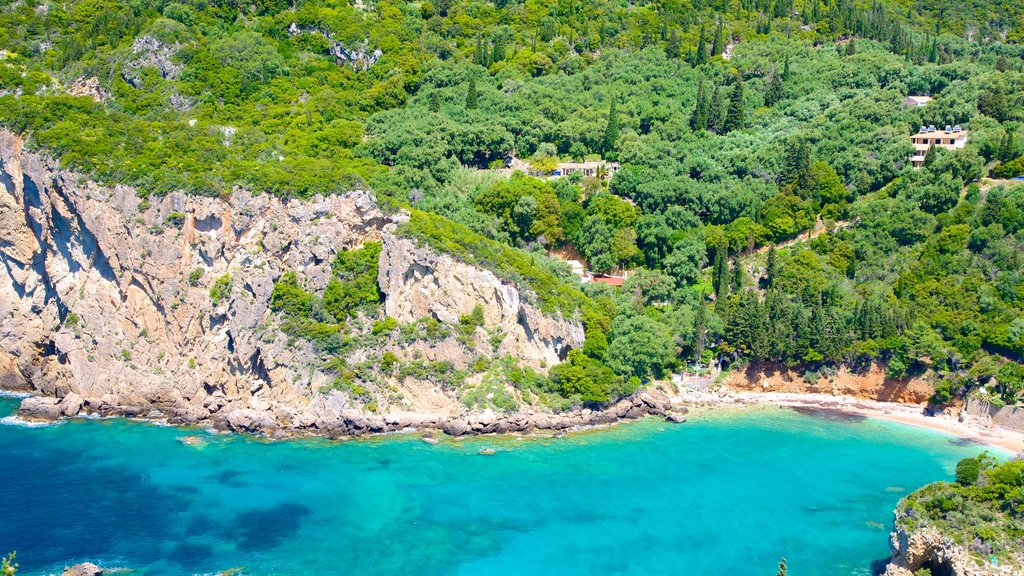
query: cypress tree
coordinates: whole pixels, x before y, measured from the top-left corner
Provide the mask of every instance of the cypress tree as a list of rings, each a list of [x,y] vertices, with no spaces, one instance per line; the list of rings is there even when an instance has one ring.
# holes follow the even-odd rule
[[[802,197],[808,196],[812,192],[811,155],[809,143],[801,139],[791,144],[784,162],[783,171],[780,183],[790,191]]]
[[[691,128],[695,131],[703,131],[708,129],[709,113],[709,103],[705,88],[705,81],[702,76],[699,82],[697,91],[695,108],[691,117]]]
[[[856,54],[856,49],[854,40],[850,39],[846,46],[845,55],[850,56]]]
[[[440,101],[437,90],[430,93],[429,104],[429,111],[433,113],[437,113],[441,111],[441,106]]]
[[[707,60],[707,53],[705,31],[704,25],[702,24],[700,29],[697,47],[694,61],[695,65],[699,65],[704,64]]]
[[[615,100],[613,100],[609,112],[608,121],[604,133],[602,144],[603,150],[607,158],[609,152],[614,152],[619,137],[620,131],[617,113],[617,105]]]
[[[784,60],[784,65],[782,77],[782,81],[788,81],[790,77],[790,61],[789,56],[786,56]]]
[[[730,273],[730,290],[735,293],[740,291],[743,285],[743,272],[740,260],[740,256],[738,252],[731,264]]]
[[[706,331],[706,305],[703,292],[702,290],[700,297],[700,301],[696,312],[695,327],[695,335],[694,354],[693,358],[695,362],[699,362],[702,356],[705,347]]]
[[[783,99],[784,95],[784,88],[780,73],[776,69],[772,69],[771,77],[766,86],[766,90],[764,98],[766,106],[772,106]]]
[[[505,49],[504,38],[500,35],[496,35],[493,40],[492,57],[492,61],[495,62],[503,61],[505,58]]]
[[[727,247],[719,247],[716,251],[715,268],[713,272],[713,285],[717,299],[721,300],[728,294],[727,273],[727,259],[726,257]]]
[[[712,56],[720,56],[724,51],[724,31],[722,22],[719,21],[713,41],[712,50]]]
[[[1016,147],[1015,142],[1015,136],[1013,132],[1009,130],[1007,130],[1001,143],[998,152],[998,159],[1003,162],[1008,162],[1016,158],[1015,151]]]
[[[724,105],[722,93],[720,87],[716,86],[713,92],[708,109],[708,129],[716,133],[720,133],[724,120],[723,116],[724,110]]]
[[[466,96],[465,107],[468,110],[475,110],[478,106],[478,97],[475,80],[471,79],[469,83]]]
[[[771,245],[768,251],[766,263],[765,282],[767,288],[771,288],[778,273],[778,266],[776,249],[774,245]]]
[[[737,73],[735,83],[731,94],[729,106],[722,129],[723,134],[736,130],[742,130],[745,126],[745,114],[743,84],[741,76]]]
[[[678,33],[674,28],[669,35],[666,43],[665,52],[667,58],[672,60],[680,58],[682,43],[681,38]]]
[[[482,66],[484,65],[483,58],[483,47],[482,40],[479,35],[476,40],[476,50],[474,56],[474,63]]]

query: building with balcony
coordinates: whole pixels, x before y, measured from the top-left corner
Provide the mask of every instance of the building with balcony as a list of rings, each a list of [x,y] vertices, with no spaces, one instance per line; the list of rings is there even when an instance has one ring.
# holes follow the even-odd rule
[[[911,140],[914,147],[914,153],[910,159],[914,169],[923,166],[926,155],[929,149],[934,146],[952,150],[964,149],[969,134],[959,126],[947,126],[943,130],[939,130],[935,126],[921,127],[917,133],[911,136]]]

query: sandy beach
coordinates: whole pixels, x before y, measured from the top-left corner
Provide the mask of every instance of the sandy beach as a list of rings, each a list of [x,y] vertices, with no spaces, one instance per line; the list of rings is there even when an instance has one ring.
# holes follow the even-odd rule
[[[1024,433],[997,426],[988,426],[975,418],[968,418],[962,422],[954,416],[949,415],[929,416],[924,413],[924,405],[883,402],[847,396],[837,396],[821,394],[769,392],[762,393],[730,391],[723,396],[710,392],[684,392],[674,399],[690,405],[725,406],[734,406],[738,407],[762,405],[833,410],[927,428],[970,440],[1014,454],[1024,451]]]

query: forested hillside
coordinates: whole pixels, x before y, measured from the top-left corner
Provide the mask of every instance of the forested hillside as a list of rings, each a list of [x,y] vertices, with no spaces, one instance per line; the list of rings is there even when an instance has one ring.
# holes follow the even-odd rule
[[[981,386],[995,402],[1017,402],[1024,387],[1024,187],[1011,181],[981,182],[988,175],[1005,179],[1024,174],[1024,3],[1007,0],[954,1],[856,0],[467,1],[375,2],[368,0],[136,1],[88,0],[53,2],[3,1],[0,18],[0,124],[23,134],[27,144],[103,182],[132,184],[143,194],[227,195],[235,187],[298,198],[369,187],[383,205],[418,209],[407,233],[438,246],[460,251],[551,298],[579,280],[544,252],[576,250],[592,272],[631,271],[623,288],[586,283],[584,304],[572,307],[586,324],[587,344],[553,372],[546,387],[574,400],[601,403],[632,387],[622,382],[662,377],[690,362],[771,360],[815,373],[882,362],[893,378],[933,370],[940,378],[937,403]],[[963,151],[932,150],[919,171],[910,167],[911,137],[921,125],[961,125],[971,136]],[[538,173],[551,172],[560,161],[587,159],[622,163],[614,177],[539,178],[499,172],[511,155],[523,159]],[[324,296],[304,295],[295,316],[308,316]],[[904,107],[907,95],[932,95],[926,107]],[[789,243],[814,231],[814,240]]]

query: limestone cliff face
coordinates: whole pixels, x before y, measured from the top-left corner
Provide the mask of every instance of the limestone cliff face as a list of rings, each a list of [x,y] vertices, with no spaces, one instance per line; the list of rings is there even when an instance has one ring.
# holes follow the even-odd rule
[[[1006,565],[998,566],[985,562],[976,561],[964,546],[959,544],[933,527],[927,526],[914,530],[908,530],[901,525],[900,516],[905,513],[898,508],[896,526],[890,535],[890,545],[891,557],[883,576],[913,576],[916,571],[923,567],[931,569],[933,574],[947,574],[951,576],[1011,576],[1020,574],[1020,568]]]
[[[500,353],[520,355],[534,365],[555,363],[566,348],[583,342],[580,323],[546,316],[523,302],[517,290],[490,274],[421,248],[383,231],[393,219],[381,211],[368,193],[357,192],[299,202],[236,191],[227,198],[206,198],[174,194],[144,202],[132,187],[101,187],[59,167],[55,161],[23,150],[20,137],[3,130],[0,134],[0,318],[0,388],[33,390],[45,398],[28,401],[25,411],[39,415],[77,414],[81,409],[103,413],[144,414],[154,408],[181,421],[220,421],[235,429],[309,429],[314,432],[341,433],[354,430],[382,430],[400,424],[375,415],[362,416],[344,392],[319,392],[334,376],[324,370],[324,358],[307,343],[279,332],[269,302],[274,282],[283,272],[295,271],[312,291],[322,291],[331,276],[331,262],[337,251],[384,237],[380,276],[387,312],[401,321],[427,315],[449,322],[481,303],[489,326],[501,326],[508,333]],[[211,297],[211,287],[218,283],[231,287],[219,301]],[[410,393],[450,397],[451,391],[414,391]],[[444,347],[432,352],[444,357]]]
[[[501,331],[504,335],[500,345],[491,354],[514,356],[533,367],[542,370],[563,360],[570,349],[580,347],[584,339],[583,325],[577,320],[566,319],[558,315],[545,315],[536,306],[525,301],[519,289],[512,284],[498,278],[494,273],[468,265],[445,254],[438,254],[426,248],[418,247],[414,241],[386,232],[384,238],[379,277],[380,288],[387,296],[385,307],[386,314],[401,322],[410,322],[423,317],[431,316],[444,323],[454,324],[459,322],[460,317],[471,313],[476,305],[481,305],[484,312],[484,328]]]

